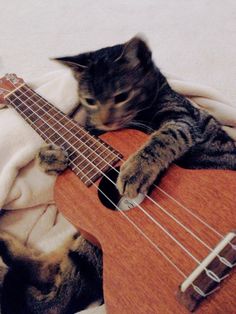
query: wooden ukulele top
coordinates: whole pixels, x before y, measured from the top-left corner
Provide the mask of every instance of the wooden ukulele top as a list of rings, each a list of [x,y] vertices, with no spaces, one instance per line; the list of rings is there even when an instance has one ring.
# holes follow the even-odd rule
[[[104,253],[104,290],[108,313],[187,313],[186,309],[177,302],[176,294],[179,286],[183,281],[181,275],[169,264],[125,217],[118,212],[107,209],[101,203],[97,195],[97,189],[93,185],[89,189],[82,184],[70,170],[58,178],[55,193],[56,201],[60,209],[67,218],[81,230],[85,232],[87,237],[100,243]],[[234,171],[210,170],[186,170],[173,165],[167,172],[160,184],[161,188],[202,218],[224,235],[235,228],[235,202],[236,176]],[[137,208],[133,208],[125,214],[151,239],[162,248],[167,255],[188,275],[197,265],[189,257]],[[160,205],[169,210],[180,220],[206,242],[213,247],[220,241],[218,237],[159,190],[155,189],[151,195]],[[156,206],[145,199],[142,205],[177,238],[201,261],[209,254],[208,250],[193,238],[184,230],[170,219]],[[235,293],[236,289],[236,282],[232,275],[223,283],[219,291],[208,298],[196,312],[202,313],[232,313],[236,307]],[[103,135],[103,140],[114,147],[126,157],[138,148],[146,138],[145,134],[135,131],[128,130]]]

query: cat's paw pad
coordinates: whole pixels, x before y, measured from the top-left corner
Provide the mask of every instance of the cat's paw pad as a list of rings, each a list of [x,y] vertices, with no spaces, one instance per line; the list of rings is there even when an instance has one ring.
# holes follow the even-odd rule
[[[46,173],[51,174],[57,174],[63,171],[67,168],[69,159],[68,158],[68,153],[56,145],[50,144],[40,148],[36,158],[40,166]]]
[[[121,195],[124,195],[131,199],[136,197],[140,193],[144,194],[148,192],[149,188],[155,180],[158,174],[158,166],[154,163],[150,163],[147,159],[143,158],[141,154],[137,153],[133,155],[122,165],[120,173],[118,177],[117,183],[117,187]]]

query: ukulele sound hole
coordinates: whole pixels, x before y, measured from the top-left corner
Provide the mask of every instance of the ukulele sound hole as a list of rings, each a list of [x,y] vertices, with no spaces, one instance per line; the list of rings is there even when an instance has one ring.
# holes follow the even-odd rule
[[[117,169],[112,169],[105,174],[107,175],[103,177],[100,182],[99,186],[98,195],[100,200],[103,205],[109,209],[114,210],[128,210],[135,207],[142,202],[144,198],[144,194],[139,194],[135,199],[131,199],[121,196],[113,182],[116,183],[118,176],[119,172],[119,168],[115,168]]]

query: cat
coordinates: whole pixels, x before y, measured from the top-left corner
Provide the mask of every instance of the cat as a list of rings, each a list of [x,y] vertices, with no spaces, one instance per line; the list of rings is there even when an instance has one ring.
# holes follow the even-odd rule
[[[153,61],[151,51],[146,42],[141,38],[137,36],[125,43],[91,52],[55,59],[70,68],[78,82],[79,98],[78,108],[74,110],[71,116],[75,116],[82,107],[87,112],[85,127],[92,132],[97,131],[102,132],[131,127],[143,130],[150,134],[148,141],[136,152],[128,158],[121,167],[117,182],[117,187],[120,193],[132,198],[139,193],[147,193],[150,187],[157,178],[173,161],[188,168],[207,168],[236,169],[236,147],[234,142],[221,128],[220,124],[208,113],[192,106],[188,100],[171,89],[165,77]],[[83,309],[90,300],[102,298],[102,252],[81,237],[69,240],[69,245],[65,245],[51,255],[38,255],[25,247],[9,235],[0,234],[0,254],[9,266],[9,270],[4,278],[2,294],[2,314],[45,313],[72,313],[79,308],[73,308],[75,303]],[[41,149],[37,157],[38,163],[48,174],[55,174],[62,171],[67,167],[68,157],[64,152],[51,145]],[[6,309],[9,303],[11,308]]]
[[[187,99],[171,89],[165,77],[153,61],[151,51],[146,42],[141,38],[137,36],[125,43],[91,52],[84,53],[73,56],[60,57],[54,59],[70,68],[78,82],[79,96],[79,107],[86,109],[87,117],[85,127],[90,130],[111,131],[127,127],[144,128],[150,135],[148,141],[136,152],[128,158],[121,167],[117,182],[117,187],[120,193],[131,198],[136,197],[138,193],[147,193],[150,187],[156,179],[173,161],[187,168],[207,168],[236,169],[236,146],[234,142],[215,119],[205,111],[194,107]]]
[[[1,267],[0,272],[2,278],[1,289],[1,314],[73,314],[87,307],[91,302],[96,301],[103,302],[102,275],[102,251],[87,241],[81,235],[76,234],[68,239],[62,246],[51,253],[47,254],[42,254],[31,248],[27,247],[14,237],[5,232],[1,231],[0,238],[0,254],[8,269]]]

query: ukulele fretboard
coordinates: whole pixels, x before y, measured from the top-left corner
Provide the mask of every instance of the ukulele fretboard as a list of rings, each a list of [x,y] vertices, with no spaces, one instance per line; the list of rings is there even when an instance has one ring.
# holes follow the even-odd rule
[[[110,146],[100,139],[93,136],[81,127],[74,121],[70,119],[63,113],[52,105],[26,85],[24,85],[11,93],[5,98],[7,101],[31,126],[47,143],[52,143],[58,145],[68,152],[69,156],[69,166],[84,183],[89,186],[94,182],[105,172],[118,162],[122,156]]]

